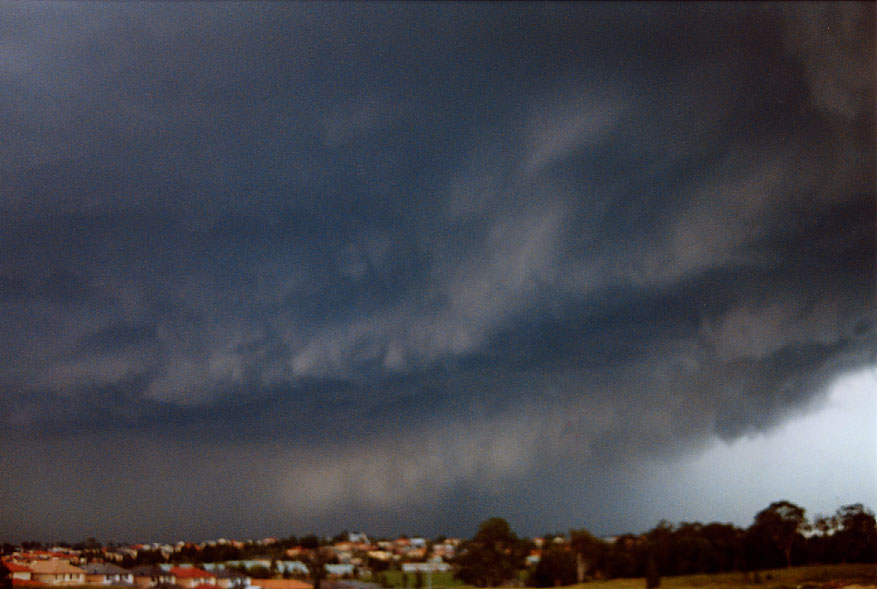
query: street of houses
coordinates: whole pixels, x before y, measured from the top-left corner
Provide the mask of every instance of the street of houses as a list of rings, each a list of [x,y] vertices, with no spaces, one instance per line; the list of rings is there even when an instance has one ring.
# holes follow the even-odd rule
[[[319,557],[314,549],[295,546],[283,549],[282,558],[257,558],[208,563],[188,564],[166,562],[125,568],[118,563],[135,561],[139,553],[159,554],[165,560],[185,549],[198,549],[225,545],[240,547],[244,543],[224,539],[200,544],[180,543],[173,545],[159,544],[126,546],[110,550],[90,551],[63,549],[13,552],[2,557],[2,562],[10,572],[13,588],[90,585],[139,589],[313,589],[313,585],[305,579],[314,579],[309,563],[319,562],[324,569],[320,575],[322,589],[376,589],[379,585],[373,582],[370,564],[379,563],[383,569],[392,565],[404,572],[416,573],[449,571],[448,559],[452,559],[460,541],[453,539],[432,543],[420,538],[406,538],[372,542],[363,534],[349,534],[346,538],[319,547]],[[268,548],[277,541],[269,538],[257,542]]]

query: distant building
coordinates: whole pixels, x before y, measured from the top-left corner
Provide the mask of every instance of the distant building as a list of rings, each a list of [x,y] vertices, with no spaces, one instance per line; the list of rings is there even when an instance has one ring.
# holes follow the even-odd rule
[[[408,573],[425,572],[446,572],[451,570],[451,565],[444,562],[416,562],[414,563],[402,563],[402,571]]]
[[[36,560],[27,565],[31,572],[31,580],[50,585],[83,585],[86,581],[85,577],[86,573],[85,570],[72,565],[65,560]]]
[[[32,571],[25,565],[12,562],[3,562],[11,574],[13,585],[17,586],[24,585],[31,583],[35,583],[32,579]]]
[[[325,564],[325,569],[327,574],[331,577],[352,576],[354,571],[354,564]]]
[[[131,571],[122,568],[114,564],[106,563],[90,563],[82,566],[85,571],[85,581],[90,584],[111,585],[117,586],[122,585],[134,585],[133,575]]]
[[[278,572],[282,574],[286,573],[294,575],[302,575],[307,576],[309,573],[309,569],[304,562],[296,560],[282,560],[276,562]]]
[[[213,572],[216,577],[216,585],[222,589],[244,589],[250,586],[251,579],[247,576],[240,572],[232,569],[220,569],[213,571]]]
[[[369,544],[369,539],[365,533],[348,533],[348,540],[351,542],[361,544]]]
[[[140,566],[135,568],[131,571],[134,584],[141,589],[147,589],[174,584],[174,576],[167,570],[159,566]]]
[[[216,576],[212,573],[196,567],[173,567],[170,571],[174,578],[174,582],[185,589],[194,589],[200,585],[205,585],[216,586]]]
[[[394,556],[393,552],[386,550],[373,550],[367,552],[367,558],[386,562],[392,560]]]

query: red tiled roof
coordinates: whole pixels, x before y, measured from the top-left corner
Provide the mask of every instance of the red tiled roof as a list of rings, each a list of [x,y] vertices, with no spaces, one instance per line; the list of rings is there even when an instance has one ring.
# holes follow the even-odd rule
[[[183,578],[213,578],[215,575],[199,568],[195,567],[173,567],[169,572],[176,577]]]
[[[27,560],[63,559],[68,560],[77,558],[77,555],[71,553],[55,551],[38,550],[36,551],[25,552],[20,554],[20,558]]]
[[[20,564],[12,562],[4,562],[5,566],[9,569],[10,572],[30,572],[30,570],[27,566]]]

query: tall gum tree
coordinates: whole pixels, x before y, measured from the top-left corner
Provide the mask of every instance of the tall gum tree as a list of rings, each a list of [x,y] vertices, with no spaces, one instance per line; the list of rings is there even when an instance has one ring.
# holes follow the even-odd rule
[[[795,542],[808,528],[805,512],[803,508],[786,500],[771,503],[768,507],[757,514],[752,529],[757,535],[767,539],[783,553],[788,568],[792,567],[792,549]]]

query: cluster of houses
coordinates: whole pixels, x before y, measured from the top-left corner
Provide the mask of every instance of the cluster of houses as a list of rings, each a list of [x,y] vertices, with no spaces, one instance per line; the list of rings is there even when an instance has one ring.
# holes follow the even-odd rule
[[[402,537],[392,540],[383,540],[372,542],[363,534],[350,534],[348,540],[334,543],[325,548],[339,564],[352,565],[360,568],[367,565],[369,560],[403,564],[427,561],[436,565],[445,564],[455,556],[461,541],[457,539],[448,539],[430,544],[426,539],[419,537]],[[301,556],[301,548],[287,549],[286,554],[291,557]]]
[[[312,550],[299,546],[285,549],[282,554],[290,560],[273,559],[257,559],[230,561],[197,566],[164,564],[123,568],[120,564],[127,557],[135,558],[140,551],[161,552],[165,558],[185,547],[198,546],[180,543],[184,545],[136,545],[102,551],[101,558],[91,562],[76,551],[63,550],[19,552],[3,557],[2,561],[11,574],[13,587],[23,589],[30,587],[86,585],[124,587],[135,589],[312,589],[312,585],[302,580],[310,576],[310,570],[305,563],[312,555]],[[422,538],[401,537],[397,539],[372,542],[363,534],[349,534],[346,539],[322,547],[325,564],[325,576],[333,589],[368,589],[377,585],[354,582],[352,578],[367,573],[369,562],[378,561],[396,565],[405,572],[451,570],[447,560],[453,557],[461,542],[454,539],[431,543]],[[251,571],[269,569],[273,579],[254,578],[240,571]],[[209,544],[235,544],[235,541],[221,539],[200,545],[201,550]],[[269,548],[276,540],[269,538],[257,542]]]
[[[28,587],[90,585],[125,587],[133,589],[241,589],[254,588],[249,577],[235,570],[225,569],[212,572],[193,566],[174,566],[166,565],[144,566],[126,569],[112,563],[94,562],[78,566],[63,558],[33,559],[10,559],[3,562],[11,574],[13,587]],[[302,586],[283,589],[306,589]]]

